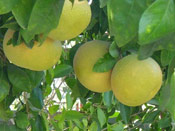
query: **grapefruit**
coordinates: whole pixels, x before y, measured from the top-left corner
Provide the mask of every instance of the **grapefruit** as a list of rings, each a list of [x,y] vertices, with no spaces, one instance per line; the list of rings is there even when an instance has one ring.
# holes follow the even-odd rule
[[[3,42],[3,49],[5,54],[9,61],[10,61],[14,64],[21,67],[36,71],[40,71],[49,69],[50,68],[57,63],[61,55],[62,50],[61,43],[58,41],[54,41],[49,38],[46,39],[42,45],[40,45],[40,43],[36,41],[35,40],[34,45],[32,49],[28,48],[24,43],[20,43],[22,44],[15,46],[11,45],[13,44],[7,45],[8,42],[13,36],[14,31],[9,29],[6,33]]]

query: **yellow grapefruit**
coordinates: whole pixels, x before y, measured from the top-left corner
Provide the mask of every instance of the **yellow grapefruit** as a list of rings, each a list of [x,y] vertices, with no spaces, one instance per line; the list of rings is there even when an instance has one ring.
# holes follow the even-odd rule
[[[129,106],[138,106],[152,99],[160,89],[162,82],[162,73],[160,68],[156,61],[151,58],[150,58],[143,60],[139,60],[137,59],[137,55],[130,55],[125,57],[119,61],[117,63],[112,71],[111,82],[112,89],[117,99],[122,103]]]
[[[110,81],[110,79],[111,71],[101,73],[93,72],[93,68],[94,64],[98,61],[98,59],[104,56],[108,51],[109,43],[107,42],[94,40],[86,43],[79,48],[76,53],[74,59],[74,70],[77,77],[82,84],[83,85],[90,90],[96,92],[105,92],[111,90]]]
[[[77,36],[81,33],[83,32],[90,22],[91,16],[91,11],[90,6],[89,6],[87,1],[85,0],[83,1],[75,0],[73,6],[72,3],[71,4],[70,0],[65,0],[65,2],[63,8],[62,13],[60,17],[59,23],[56,29],[54,29],[49,33],[48,37],[49,37],[54,40],[61,40],[59,41],[67,40],[71,39]]]
[[[55,42],[49,38],[48,37],[40,47],[40,42],[34,42],[34,45],[32,49],[28,48],[24,43],[19,44],[21,45],[14,46],[11,44],[12,45],[7,45],[8,41],[12,38],[14,31],[9,29],[6,33],[4,38],[3,45],[3,49],[6,56],[12,63],[18,66],[32,70],[38,71],[50,69],[49,68],[56,64],[59,59],[61,55],[62,49],[61,44],[59,41]]]

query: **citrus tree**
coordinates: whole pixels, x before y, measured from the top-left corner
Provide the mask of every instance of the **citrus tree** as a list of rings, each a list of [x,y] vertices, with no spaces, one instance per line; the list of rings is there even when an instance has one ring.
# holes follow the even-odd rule
[[[61,131],[65,130],[72,131],[97,131],[150,130],[175,130],[175,23],[175,4],[173,0],[66,0],[1,0],[0,3],[0,130],[5,131]]]

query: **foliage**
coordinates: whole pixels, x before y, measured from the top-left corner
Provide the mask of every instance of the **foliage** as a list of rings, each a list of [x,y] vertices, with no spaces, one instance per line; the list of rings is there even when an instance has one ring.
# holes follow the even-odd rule
[[[92,15],[91,22],[87,29],[80,35],[73,39],[63,42],[64,51],[60,60],[55,67],[46,71],[38,72],[32,71],[17,67],[8,61],[3,53],[2,42],[7,28],[14,29],[16,32],[12,40],[13,45],[20,44],[23,40],[27,46],[32,48],[34,39],[42,42],[50,31],[57,26],[64,2],[64,0],[0,0],[0,128],[4,131],[21,131],[30,130],[35,131],[64,130],[83,131],[87,130],[94,131],[105,131],[140,130],[175,130],[175,94],[175,71],[174,73],[175,64],[175,4],[173,0],[93,0],[91,5]],[[122,104],[116,99],[111,91],[100,94],[87,90],[77,79],[73,70],[73,60],[76,50],[84,43],[88,41],[97,39],[108,41],[111,43],[108,53],[95,64],[94,71],[101,72],[111,69],[118,60],[131,53],[139,53],[139,59],[145,59],[151,56],[159,63],[164,75],[161,89],[157,95],[150,101],[138,107],[129,107]],[[75,110],[75,106],[78,100],[82,105],[79,109]],[[76,43],[76,45],[72,47],[72,43]],[[59,79],[59,84],[55,81]]]

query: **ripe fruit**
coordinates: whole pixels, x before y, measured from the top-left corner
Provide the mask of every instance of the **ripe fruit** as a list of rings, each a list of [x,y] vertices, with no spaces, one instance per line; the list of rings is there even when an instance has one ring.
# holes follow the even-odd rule
[[[120,60],[115,66],[112,72],[111,81],[112,89],[117,99],[122,103],[129,106],[137,106],[143,104],[153,98],[160,88],[162,83],[162,73],[160,68],[158,64],[151,58],[146,59],[141,61],[137,59],[137,55],[129,55]]]
[[[12,38],[14,31],[12,30],[8,30],[5,35],[3,43],[3,49],[6,56],[12,63],[18,66],[32,70],[39,71],[48,69],[57,63],[61,55],[62,48],[60,43],[59,41],[55,42],[52,40],[48,38],[47,38],[41,46],[39,42],[34,42],[34,45],[32,49],[29,48],[23,43],[19,45],[15,46],[11,45],[7,45],[7,42]]]
[[[86,0],[82,1],[76,0],[74,1],[74,5],[69,1],[71,0],[65,0],[65,2],[63,8],[62,13],[60,17],[59,23],[56,29],[54,29],[49,33],[48,37],[49,37],[54,40],[61,40],[59,41],[67,40],[71,39],[77,36],[87,27],[90,22],[91,16],[91,11],[90,6],[89,6],[87,1]]]
[[[104,56],[104,54],[106,54],[108,50],[109,44],[108,42],[100,41],[94,40],[96,41],[91,41],[86,43],[79,48],[74,58],[74,70],[77,77],[82,84],[87,88],[92,91],[97,92],[105,92],[110,90],[111,88],[110,83],[110,79],[111,71],[101,73],[93,72],[93,67],[95,63],[96,63],[98,59]]]

